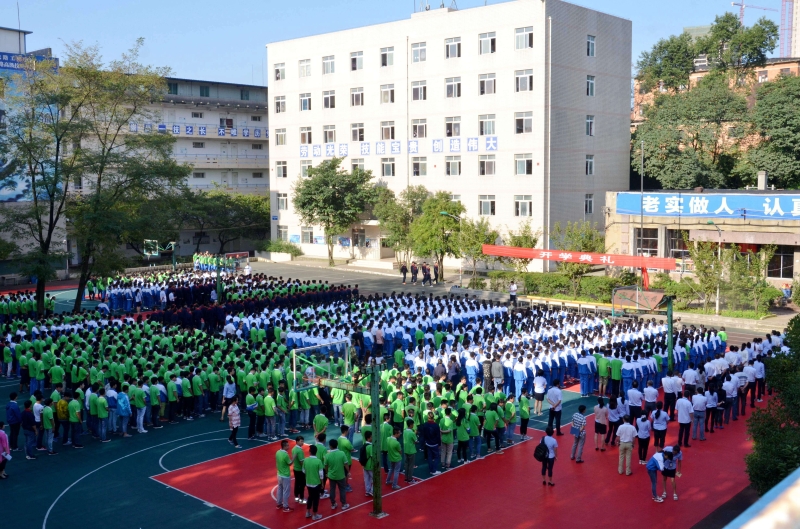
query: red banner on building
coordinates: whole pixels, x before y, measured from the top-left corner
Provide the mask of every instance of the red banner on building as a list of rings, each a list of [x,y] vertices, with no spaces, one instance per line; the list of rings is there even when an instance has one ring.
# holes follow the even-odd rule
[[[552,250],[548,250],[492,245],[483,245],[483,253],[492,256],[545,260],[550,261],[579,263],[596,265],[662,269],[667,270],[675,270],[677,266],[676,260],[672,258],[647,257],[616,254],[606,254]]]

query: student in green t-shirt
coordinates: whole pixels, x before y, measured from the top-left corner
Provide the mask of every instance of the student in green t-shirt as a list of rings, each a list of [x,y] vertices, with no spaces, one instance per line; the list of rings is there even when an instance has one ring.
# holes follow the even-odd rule
[[[310,517],[314,520],[318,520],[323,517],[318,514],[319,501],[322,490],[322,479],[324,476],[324,464],[317,456],[318,447],[312,444],[309,448],[309,457],[305,458],[303,462],[302,474],[304,475],[309,494],[306,512],[306,518]]]
[[[288,452],[289,440],[281,440],[281,447],[276,453],[276,462],[278,482],[277,493],[277,508],[283,508],[283,512],[291,512],[288,502],[291,482],[291,473],[290,469],[292,462],[291,458]]]
[[[413,419],[406,419],[406,427],[403,431],[402,435],[403,441],[403,449],[405,473],[405,482],[410,484],[414,482],[413,472],[415,464],[417,449],[416,443],[417,441],[417,436],[414,430],[415,424]]]
[[[497,403],[493,402],[485,414],[484,427],[484,431],[487,443],[487,452],[491,452],[491,439],[495,438],[495,449],[499,454],[503,453],[500,439],[501,437],[498,423],[502,422],[498,413],[498,407]]]
[[[104,388],[100,388],[97,393],[96,409],[101,443],[109,442],[108,435],[108,424],[109,410]]]
[[[53,455],[57,454],[53,450],[54,428],[54,415],[53,410],[54,404],[52,398],[44,399],[43,406],[44,406],[41,411],[41,417],[42,427],[44,431],[44,436],[45,446],[49,455]]]
[[[453,452],[454,440],[455,421],[452,416],[452,408],[447,407],[444,412],[444,416],[439,421],[439,425],[441,433],[441,444],[440,459],[443,471],[449,469],[450,467]]]
[[[480,434],[481,428],[481,421],[478,415],[478,405],[472,405],[470,409],[470,413],[468,414],[469,428],[470,459],[475,459],[480,456],[481,448],[481,438]]]
[[[355,431],[355,425],[357,409],[356,405],[352,401],[353,395],[349,393],[345,397],[345,402],[342,406],[343,424],[349,427],[348,428],[347,439],[352,447],[353,439]]]
[[[70,394],[69,396],[65,397],[69,402],[68,403],[69,425],[71,430],[71,443],[74,448],[83,448],[79,441],[82,428],[82,405],[81,400],[77,397],[73,399]]]
[[[390,469],[387,475],[386,484],[392,484],[392,489],[396,490],[400,488],[398,484],[399,476],[402,465],[402,452],[403,450],[399,441],[401,434],[400,428],[393,428],[392,434],[386,442],[387,453]]]
[[[530,417],[530,401],[528,397],[528,392],[526,387],[521,392],[519,403],[520,429],[520,434],[521,440],[527,440],[531,438],[527,436],[527,429]]]
[[[303,471],[304,453],[303,451],[304,439],[301,435],[295,438],[296,445],[292,448],[291,457],[295,478],[294,491],[295,501],[298,503],[305,503],[305,495],[306,477]]]
[[[327,477],[330,482],[330,491],[331,509],[337,508],[336,497],[336,488],[339,487],[339,495],[343,510],[349,508],[349,504],[346,501],[346,470],[347,460],[344,452],[339,449],[339,445],[337,440],[330,440],[329,443],[330,450],[325,457],[325,468],[327,472]]]

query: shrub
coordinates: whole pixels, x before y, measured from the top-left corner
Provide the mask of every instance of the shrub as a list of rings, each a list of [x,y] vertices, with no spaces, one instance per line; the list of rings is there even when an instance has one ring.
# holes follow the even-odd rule
[[[794,280],[792,284],[791,301],[796,305],[800,306],[800,280]]]
[[[468,288],[472,289],[481,290],[486,290],[486,280],[481,277],[474,277],[469,280]]]
[[[581,279],[580,290],[581,297],[587,297],[602,303],[611,303],[613,289],[623,284],[619,278],[608,277],[604,276],[585,276]]]
[[[783,292],[779,289],[775,287],[770,285],[765,290],[764,295],[764,299],[768,305],[774,305],[777,301],[779,299],[784,297]]]
[[[257,245],[257,250],[263,252],[286,253],[290,254],[293,257],[298,257],[303,255],[303,252],[298,245],[282,240],[269,240]]]

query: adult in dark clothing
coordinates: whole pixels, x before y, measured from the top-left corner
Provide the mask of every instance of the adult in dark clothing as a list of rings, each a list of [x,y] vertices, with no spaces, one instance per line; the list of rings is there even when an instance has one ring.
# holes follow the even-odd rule
[[[18,439],[22,421],[21,411],[17,402],[16,403],[17,395],[16,391],[10,394],[10,400],[6,405],[6,420],[10,427],[9,444],[10,450],[14,451],[18,450]]]
[[[442,473],[438,471],[438,466],[440,458],[441,432],[439,425],[436,423],[433,412],[428,412],[427,417],[427,422],[420,427],[420,435],[427,454],[429,469],[431,475],[437,475]]]

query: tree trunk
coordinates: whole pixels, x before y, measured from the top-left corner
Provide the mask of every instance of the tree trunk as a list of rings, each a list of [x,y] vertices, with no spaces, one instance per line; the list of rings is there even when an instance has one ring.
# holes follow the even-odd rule
[[[46,280],[41,278],[37,278],[36,293],[36,297],[37,313],[41,319],[45,313],[45,302]]]
[[[437,282],[440,282],[444,280],[444,265],[443,261],[444,259],[444,255],[442,254],[443,255],[438,255],[436,258],[439,265],[439,271],[437,279]]]
[[[328,252],[329,264],[331,267],[335,266],[335,263],[333,255],[334,248],[333,239],[332,237],[327,237],[327,240],[326,240]]]
[[[82,259],[80,271],[79,282],[74,305],[73,310],[79,311],[81,308],[85,288],[91,273],[91,267],[88,256]]]

